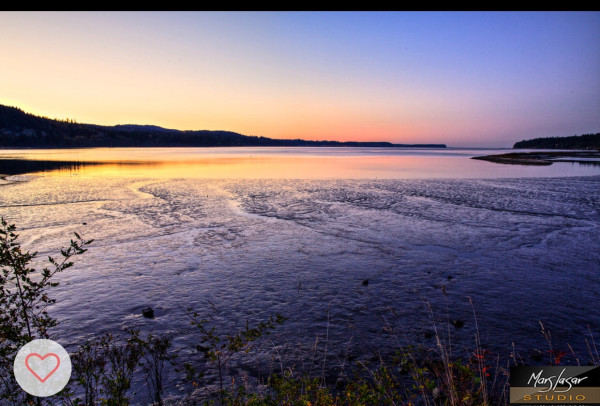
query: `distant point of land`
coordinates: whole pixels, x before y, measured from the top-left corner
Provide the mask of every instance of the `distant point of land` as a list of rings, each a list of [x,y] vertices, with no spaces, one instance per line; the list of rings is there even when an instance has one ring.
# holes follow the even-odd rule
[[[555,162],[559,161],[564,162],[575,162],[583,164],[596,165],[600,165],[600,133],[594,134],[586,134],[578,136],[538,138],[530,140],[518,142],[514,144],[514,149],[550,149],[573,150],[573,151],[520,152],[504,154],[473,157],[472,159],[483,160],[502,164],[525,165],[550,165]]]
[[[363,147],[386,148],[446,148],[446,144],[395,144],[388,142],[359,142],[319,141],[296,139],[275,139],[258,136],[249,136],[229,131],[211,131],[207,130],[189,131],[174,130],[151,125],[126,125],[106,126],[76,123],[72,120],[55,120],[26,113],[19,108],[0,105],[0,147],[9,148],[80,148],[103,147],[233,147],[248,146],[271,147]]]

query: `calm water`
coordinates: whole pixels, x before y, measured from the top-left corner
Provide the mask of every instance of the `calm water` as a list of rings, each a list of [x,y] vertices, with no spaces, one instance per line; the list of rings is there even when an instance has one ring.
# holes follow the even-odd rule
[[[219,178],[270,179],[274,178],[305,179],[361,179],[368,178],[391,179],[460,178],[504,178],[578,176],[600,175],[600,165],[584,165],[562,162],[544,167],[494,164],[467,158],[475,156],[515,152],[511,150],[417,149],[362,148],[245,148],[104,148],[65,150],[0,150],[0,159],[24,159],[40,161],[63,161],[64,165],[57,169],[55,164],[45,170],[45,174],[63,176],[72,174],[100,177],[115,176],[130,177],[189,178]]]
[[[505,357],[515,348],[528,363],[535,348],[547,355],[548,345],[540,332],[540,321],[552,334],[554,348],[570,352],[568,344],[583,361],[588,354],[589,330],[600,338],[600,250],[600,167],[559,162],[545,168],[502,165],[468,159],[473,155],[505,152],[464,150],[240,149],[98,149],[67,151],[0,151],[2,158],[23,157],[68,162],[62,168],[7,177],[0,189],[0,215],[19,226],[21,243],[45,257],[65,245],[74,231],[95,241],[91,250],[76,260],[76,266],[60,275],[52,314],[62,321],[52,337],[71,349],[85,338],[105,332],[134,328],[173,335],[180,355],[200,359],[193,349],[198,342],[184,309],[192,308],[203,314],[214,314],[217,325],[227,331],[278,312],[290,318],[261,350],[235,365],[234,371],[256,375],[273,367],[273,353],[297,368],[318,368],[325,352],[334,370],[345,360],[369,361],[377,351],[387,353],[406,343],[436,344],[427,334],[436,326],[450,335],[455,354],[468,354],[474,343],[475,325],[469,297],[473,300],[484,347]],[[142,318],[141,308],[153,306],[156,319]],[[169,371],[170,393],[176,394],[177,373]],[[464,320],[463,328],[448,327],[447,320]],[[433,307],[433,317],[427,310],[427,303]],[[569,354],[566,363],[576,363]]]

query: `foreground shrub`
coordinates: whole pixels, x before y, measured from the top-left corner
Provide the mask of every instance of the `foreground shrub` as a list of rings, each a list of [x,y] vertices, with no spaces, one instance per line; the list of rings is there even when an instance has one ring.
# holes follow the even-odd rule
[[[55,275],[73,266],[72,257],[86,252],[85,246],[91,244],[94,240],[84,240],[76,233],[76,239],[70,241],[70,246],[66,249],[61,249],[61,259],[48,258],[50,265],[39,271],[31,267],[31,262],[36,258],[37,252],[23,252],[19,243],[15,225],[9,225],[4,218],[0,218],[0,401],[10,404],[20,405],[31,402],[31,397],[25,395],[14,379],[12,370],[14,358],[20,347],[32,340],[49,338],[49,330],[59,322],[48,314],[47,307],[56,301],[49,296],[49,288],[59,285],[51,280]]]

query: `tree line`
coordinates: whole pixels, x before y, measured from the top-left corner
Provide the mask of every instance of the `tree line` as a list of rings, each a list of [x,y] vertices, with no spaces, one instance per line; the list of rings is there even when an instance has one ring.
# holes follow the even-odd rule
[[[27,148],[79,148],[102,147],[219,147],[242,146],[281,146],[362,147],[428,147],[445,148],[445,144],[394,144],[387,142],[358,142],[314,141],[298,139],[275,139],[259,136],[250,136],[228,131],[212,131],[208,130],[186,131],[167,129],[155,126],[131,125],[104,126],[78,123],[73,120],[59,120],[41,117],[26,113],[19,108],[0,105],[0,147]]]
[[[594,134],[587,134],[562,137],[555,137],[537,138],[518,142],[514,144],[513,148],[518,149],[532,148],[533,149],[570,149],[593,150],[600,150],[600,133],[596,133]]]

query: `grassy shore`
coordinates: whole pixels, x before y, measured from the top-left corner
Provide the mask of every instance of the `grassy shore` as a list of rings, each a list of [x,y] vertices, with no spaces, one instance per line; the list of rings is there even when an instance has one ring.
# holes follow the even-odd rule
[[[523,165],[529,165],[546,166],[551,165],[555,162],[571,162],[588,164],[592,163],[600,165],[600,152],[586,151],[555,151],[551,152],[518,152],[503,154],[472,157],[472,159],[483,160],[502,164]]]

